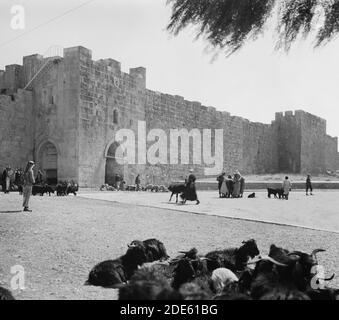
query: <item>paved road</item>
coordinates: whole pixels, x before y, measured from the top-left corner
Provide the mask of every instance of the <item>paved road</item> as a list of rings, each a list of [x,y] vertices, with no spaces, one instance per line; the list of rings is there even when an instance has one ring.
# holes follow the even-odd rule
[[[92,199],[103,200],[136,205],[188,212],[199,214],[209,215],[279,224],[293,226],[304,227],[312,229],[335,232],[339,233],[339,191],[318,192],[313,196],[306,196],[301,192],[295,192],[290,195],[290,200],[268,199],[267,193],[263,192],[256,193],[256,199],[247,199],[246,194],[244,199],[219,199],[215,192],[204,191],[199,193],[199,198],[201,203],[198,207],[194,202],[184,205],[176,204],[174,199],[171,204],[168,202],[170,194],[166,193],[136,192],[100,192],[79,194],[82,197]]]

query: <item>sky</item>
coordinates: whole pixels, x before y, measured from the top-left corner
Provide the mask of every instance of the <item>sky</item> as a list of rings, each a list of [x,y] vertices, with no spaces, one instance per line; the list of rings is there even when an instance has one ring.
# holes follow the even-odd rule
[[[289,53],[274,51],[274,44],[276,39],[269,25],[267,32],[256,41],[247,43],[237,54],[227,57],[221,52],[217,58],[213,60],[213,54],[207,51],[207,43],[202,40],[195,40],[193,29],[189,29],[176,37],[166,31],[172,8],[166,4],[166,0],[87,0],[60,0],[56,1],[36,0],[0,0],[0,69],[4,69],[5,65],[16,63],[21,65],[23,56],[36,53],[45,54],[51,46],[71,47],[81,45],[92,50],[94,60],[105,58],[112,58],[121,62],[123,71],[128,72],[129,68],[144,66],[147,70],[147,88],[153,90],[183,96],[188,100],[200,102],[204,105],[258,122],[270,123],[275,118],[275,112],[301,109],[326,119],[328,133],[333,136],[339,136],[338,118],[339,84],[339,40],[334,40],[325,47],[314,50],[311,41],[301,41],[295,44]],[[13,5],[22,5],[25,10],[25,30],[15,30],[11,29],[11,9]]]

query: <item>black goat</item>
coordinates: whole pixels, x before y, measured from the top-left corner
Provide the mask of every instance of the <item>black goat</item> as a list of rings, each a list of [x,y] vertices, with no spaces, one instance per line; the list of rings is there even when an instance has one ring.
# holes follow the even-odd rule
[[[145,250],[147,258],[147,262],[151,262],[161,260],[166,260],[170,257],[167,254],[166,248],[162,242],[156,239],[148,239],[144,241],[134,240],[128,247],[138,246],[143,248]]]
[[[172,287],[180,292],[184,299],[196,299],[194,300],[211,298],[213,296],[211,279],[205,263],[200,258],[193,260],[187,258],[183,258],[178,261],[175,269],[174,270],[174,278],[172,283]]]
[[[146,253],[144,249],[138,246],[133,246],[127,250],[126,254],[115,260],[110,260],[102,262],[95,266],[91,271],[88,278],[87,284],[96,286],[109,287],[119,286],[119,285],[127,282],[131,278],[133,274],[143,263],[147,262],[147,258]]]
[[[0,300],[15,300],[10,291],[2,287],[0,287]]]
[[[45,190],[43,191],[47,194],[48,193],[50,197],[52,192],[53,195],[55,192],[54,188],[53,187],[49,185],[45,185]]]
[[[57,196],[66,196],[67,192],[67,184],[62,183],[58,183],[60,184],[57,184],[56,189]]]
[[[73,180],[69,182],[68,181],[60,182],[57,184],[56,188],[57,196],[67,196],[72,193],[76,196],[79,189],[79,187],[77,183],[76,184]]]
[[[176,195],[176,203],[178,203],[178,195],[183,193],[184,191],[185,193],[186,185],[184,184],[171,184],[168,188],[168,190],[172,193],[170,197],[169,202],[170,202],[174,194]]]
[[[158,281],[136,281],[124,286],[119,289],[119,300],[183,300],[180,294],[169,286],[166,282]]]
[[[51,193],[55,194],[53,193],[55,192],[54,189],[52,187],[46,184],[44,185],[33,185],[32,191],[32,195],[35,195],[40,194],[40,196],[42,196],[46,193],[48,193],[50,197]]]
[[[46,189],[45,185],[33,185],[32,190],[32,195],[34,196],[38,194],[41,196],[43,196],[45,192],[46,194]]]
[[[170,264],[159,263],[157,264],[152,264],[142,267],[132,276],[128,285],[124,286],[119,289],[119,300],[182,300],[181,294],[172,288],[170,284],[172,275],[172,270]]]
[[[73,185],[73,184],[69,185],[68,184],[66,191],[66,195],[68,195],[72,193],[72,195],[73,193],[75,197],[76,196],[79,189],[78,185],[76,184]]]
[[[208,270],[211,272],[218,268],[225,268],[229,269],[233,272],[235,272],[244,270],[249,259],[249,258],[253,258],[260,253],[255,240],[251,239],[243,242],[241,248],[230,248],[222,250],[213,251],[206,254]]]
[[[174,275],[173,284],[172,282],[173,287],[178,288],[185,283],[193,283],[195,286],[187,286],[183,289],[185,293],[180,291],[184,298],[185,299],[193,299],[193,295],[195,300],[196,300],[198,296],[202,294],[201,291],[205,290],[208,295],[212,294],[211,290],[212,290],[211,272],[209,272],[207,265],[207,259],[199,254],[197,248],[193,248],[188,251],[180,251],[181,255],[171,261],[177,264],[175,269],[173,273]]]
[[[274,195],[274,198],[277,198],[278,195],[279,199],[284,198],[284,193],[283,189],[279,188],[276,189],[272,188],[267,188],[268,196],[268,198],[271,198],[271,195]]]
[[[293,299],[300,300],[308,300],[307,292],[310,288],[311,281],[316,275],[314,272],[314,267],[318,264],[316,256],[316,253],[325,251],[321,249],[314,250],[310,255],[299,251],[291,252],[285,249],[271,245],[269,256],[267,259],[259,259],[254,270],[251,274],[250,278],[250,288],[252,299],[262,299],[289,300]],[[329,279],[321,279],[324,280],[331,280]]]

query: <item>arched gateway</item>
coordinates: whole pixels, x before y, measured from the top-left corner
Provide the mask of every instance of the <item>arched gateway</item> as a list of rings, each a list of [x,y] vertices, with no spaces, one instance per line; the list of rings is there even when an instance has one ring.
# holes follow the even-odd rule
[[[38,168],[44,172],[45,176],[46,182],[53,185],[57,184],[58,178],[58,152],[56,147],[52,142],[48,141],[42,145],[38,151],[38,164],[39,164]]]
[[[113,186],[117,186],[117,176],[119,176],[124,179],[126,179],[127,167],[126,163],[123,157],[117,157],[116,154],[117,149],[120,147],[120,143],[115,142],[111,144],[110,144],[105,152],[106,161],[105,172],[105,183],[110,185]]]

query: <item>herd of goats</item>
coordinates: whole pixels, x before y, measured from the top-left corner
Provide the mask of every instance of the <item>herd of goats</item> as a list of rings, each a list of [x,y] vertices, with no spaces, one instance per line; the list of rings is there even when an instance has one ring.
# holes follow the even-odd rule
[[[317,254],[326,250],[316,249],[311,254],[300,251],[289,251],[271,244],[268,255],[260,255],[255,239],[244,241],[239,248],[229,248],[209,252],[205,255],[200,255],[195,248],[185,252],[181,252],[176,258],[170,258],[163,243],[155,239],[149,239],[144,241],[135,240],[129,245],[126,253],[117,259],[104,261],[94,266],[89,275],[85,285],[102,286],[100,287],[119,289],[119,300],[339,300],[339,289],[327,287],[324,282],[333,280],[334,275],[326,279],[324,274],[319,272]],[[0,287],[0,300],[10,300],[14,299],[10,291]]]
[[[316,249],[311,254],[299,251],[289,251],[271,244],[268,256],[260,255],[255,239],[244,241],[239,248],[229,248],[209,252],[205,255],[200,255],[195,248],[185,252],[172,259],[168,256],[164,244],[157,239],[149,239],[145,241],[134,241],[129,245],[126,253],[117,259],[105,261],[98,264],[90,271],[86,285],[98,286],[119,289],[119,300],[339,300],[339,289],[331,288],[325,285],[325,282],[333,280],[334,275],[326,279],[318,263],[317,254],[326,250]]]
[[[63,181],[65,182],[60,182],[55,186],[50,185],[45,183],[33,185],[32,190],[32,194],[33,196],[38,195],[42,196],[45,194],[49,194],[49,196],[56,193],[57,196],[67,196],[70,194],[74,194],[76,197],[78,190],[79,192],[79,188],[78,184],[72,181],[71,182]],[[19,188],[18,192],[22,192],[22,188]]]
[[[326,250],[317,249],[310,253],[298,251],[289,251],[271,244],[268,255],[260,255],[255,239],[244,241],[239,248],[227,248],[223,250],[212,251],[201,256],[195,248],[185,252],[180,252],[176,258],[170,258],[163,243],[155,239],[149,239],[144,241],[135,240],[129,245],[126,253],[117,259],[104,261],[94,266],[89,275],[85,285],[100,286],[106,288],[119,289],[119,300],[339,300],[339,289],[327,287],[324,282],[333,280],[334,275],[326,279],[324,274],[318,271],[319,267],[317,254]],[[0,287],[0,300],[14,299],[10,291]]]

